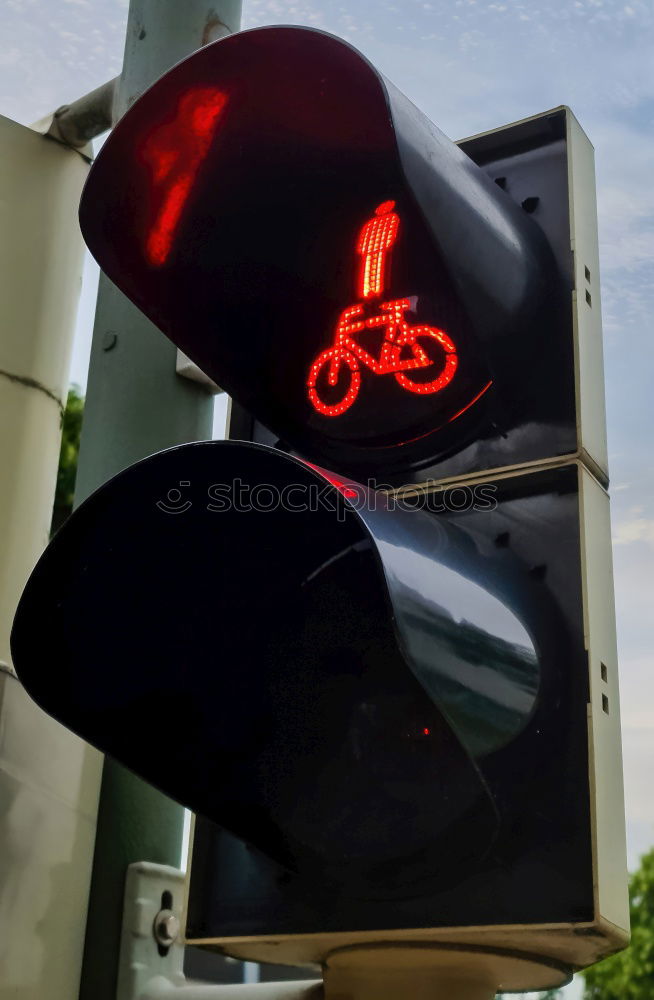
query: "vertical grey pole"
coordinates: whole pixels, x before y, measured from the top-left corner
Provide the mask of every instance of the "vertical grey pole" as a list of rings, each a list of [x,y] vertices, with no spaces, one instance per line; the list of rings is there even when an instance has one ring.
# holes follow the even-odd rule
[[[158,450],[184,442],[212,437],[213,399],[200,385],[175,375],[176,349],[102,274],[96,312],[76,494],[77,504],[122,468]],[[128,864],[142,860],[179,866],[183,809],[109,759],[104,765],[80,994],[80,1000],[115,1000],[124,884]],[[175,63],[199,47],[239,29],[242,0],[130,0],[123,70],[114,111],[115,121],[150,84]],[[162,752],[175,753],[175,719],[161,719]],[[121,622],[110,622],[107,627],[120,628]],[[192,323],[192,302],[188,318]]]

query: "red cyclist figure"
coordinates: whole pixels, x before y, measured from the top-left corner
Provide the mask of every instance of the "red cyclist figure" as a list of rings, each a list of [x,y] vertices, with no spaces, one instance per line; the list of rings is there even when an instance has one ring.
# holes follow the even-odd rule
[[[389,254],[397,238],[400,221],[399,215],[394,211],[395,201],[385,201],[376,208],[374,216],[364,224],[358,238],[356,250],[363,258],[360,272],[358,292],[361,297],[367,299],[381,296],[385,285],[385,269]]]
[[[319,355],[312,364],[307,381],[308,398],[318,413],[330,417],[338,417],[353,405],[358,395],[361,383],[361,364],[375,375],[392,374],[402,388],[413,393],[432,394],[444,389],[452,380],[457,370],[458,360],[455,345],[445,332],[434,327],[409,324],[403,315],[412,307],[409,298],[401,298],[380,303],[378,314],[364,318],[364,304],[357,303],[344,309],[338,321],[333,345]],[[375,209],[375,215],[364,224],[358,236],[356,251],[362,257],[357,290],[363,301],[382,297],[387,281],[388,261],[399,232],[400,220],[393,201],[384,201]],[[377,358],[364,349],[355,338],[358,333],[381,327],[385,328],[380,354]],[[435,377],[429,381],[413,381],[408,372],[427,368],[436,366]],[[337,398],[327,402],[320,395],[319,384],[336,387],[340,382],[342,389]],[[438,346],[436,362],[422,345],[433,348],[435,340]]]

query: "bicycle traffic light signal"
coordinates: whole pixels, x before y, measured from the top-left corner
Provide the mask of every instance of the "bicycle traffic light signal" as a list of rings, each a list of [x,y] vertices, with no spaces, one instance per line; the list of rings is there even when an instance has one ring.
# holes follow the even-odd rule
[[[193,360],[284,443],[315,461],[362,478],[381,473],[399,483],[428,474],[438,478],[587,451],[575,398],[572,276],[565,146],[574,123],[564,111],[551,113],[494,149],[482,140],[469,155],[449,140],[353,48],[332,36],[306,29],[273,27],[240,33],[194,54],[160,79],[120,121],[99,155],[82,199],[80,220],[87,243],[109,277]],[[526,165],[533,185],[516,203]],[[519,152],[518,176],[501,188]]]
[[[320,963],[337,947],[390,940],[466,946],[476,963],[492,950],[504,989],[546,988],[622,945],[626,923],[615,647],[611,613],[610,560],[591,152],[583,134],[565,108],[454,145],[351,47],[321,32],[271,27],[235,36],[203,49],[167,73],[124,115],[92,168],[79,212],[85,239],[109,277],[251,417],[253,442],[204,442],[164,451],[122,472],[85,501],[51,543],[26,587],[14,625],[12,655],[23,684],[49,713],[199,814],[188,908],[188,938],[248,959]],[[178,755],[163,764],[157,751],[162,724],[175,731]],[[382,476],[385,492],[357,480]]]

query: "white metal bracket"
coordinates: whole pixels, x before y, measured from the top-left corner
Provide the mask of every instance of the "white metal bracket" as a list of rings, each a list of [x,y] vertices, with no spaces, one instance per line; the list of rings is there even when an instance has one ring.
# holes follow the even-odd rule
[[[227,985],[187,983],[183,971],[184,946],[182,933],[175,934],[175,928],[182,928],[185,874],[175,868],[147,862],[140,862],[128,866],[125,891],[116,1000],[323,1000],[322,981],[306,981]]]
[[[160,946],[155,936],[155,919],[162,910],[170,910],[181,924],[185,877],[181,871],[168,866],[144,862],[139,862],[128,866],[125,890],[116,1000],[138,1000],[153,977],[161,977],[170,986],[180,986],[184,983],[183,964],[184,950],[180,934],[167,948]]]
[[[204,386],[209,392],[215,395],[222,393],[223,390],[184,353],[178,349],[176,356],[176,371],[177,375],[197,382]]]

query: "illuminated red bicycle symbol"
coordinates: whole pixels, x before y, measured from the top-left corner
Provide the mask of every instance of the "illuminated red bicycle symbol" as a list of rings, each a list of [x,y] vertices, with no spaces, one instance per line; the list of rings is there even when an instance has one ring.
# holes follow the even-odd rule
[[[355,402],[361,385],[361,365],[365,365],[375,375],[393,374],[402,388],[415,393],[426,394],[438,392],[450,383],[456,371],[458,361],[454,345],[443,331],[429,326],[411,326],[403,316],[411,305],[408,299],[398,299],[379,305],[384,314],[360,320],[365,308],[360,304],[351,306],[342,312],[337,328],[334,346],[322,352],[313,363],[308,380],[309,398],[316,410],[326,416],[334,417],[342,414]],[[353,336],[366,329],[382,327],[386,328],[380,355],[376,358],[362,347]],[[343,396],[339,401],[328,404],[319,395],[317,384],[325,373],[328,386],[336,386],[344,372],[346,376],[343,385]],[[439,373],[431,381],[413,381],[408,372],[426,369],[433,365]],[[445,361],[434,360],[421,344],[432,345],[438,343]]]
[[[309,400],[318,412],[329,417],[338,417],[352,406],[358,395],[361,384],[361,365],[365,366],[375,375],[393,375],[402,389],[419,394],[432,394],[440,391],[451,382],[457,369],[458,359],[454,343],[441,329],[424,325],[410,325],[404,315],[412,306],[408,297],[380,303],[380,314],[365,317],[363,304],[352,304],[340,314],[333,345],[318,356],[311,366],[307,382]],[[397,237],[400,221],[392,202],[383,202],[377,209],[374,217],[363,226],[357,244],[357,251],[362,258],[358,287],[362,299],[379,298],[383,291],[389,252]],[[366,350],[356,339],[356,334],[384,327],[384,337],[378,358]],[[433,378],[413,380],[409,372],[425,371],[433,368]],[[326,401],[321,395],[326,389],[338,387],[340,391],[329,394],[331,401]]]

